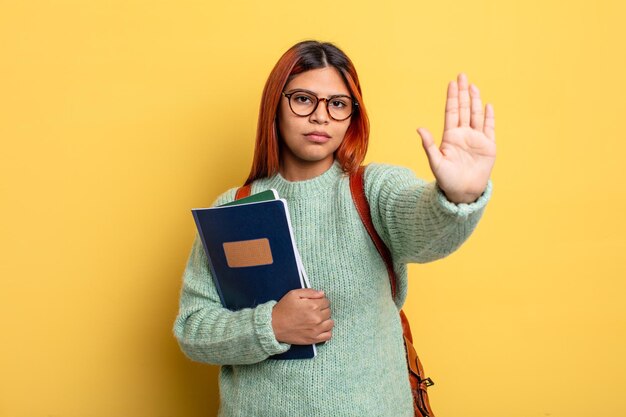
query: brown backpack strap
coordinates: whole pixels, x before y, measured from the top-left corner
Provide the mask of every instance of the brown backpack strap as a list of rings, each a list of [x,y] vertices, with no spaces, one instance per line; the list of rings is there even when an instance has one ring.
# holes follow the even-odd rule
[[[415,417],[434,417],[429,401],[427,393],[427,388],[435,383],[429,378],[424,378],[424,371],[422,365],[412,344],[413,340],[408,320],[404,313],[401,309],[399,313],[402,325],[409,374],[409,378],[414,400],[413,404]],[[395,299],[396,291],[396,278],[390,251],[376,230],[371,219],[371,210],[365,194],[364,185],[364,176],[365,166],[360,166],[356,173],[351,174],[349,180],[352,197],[356,208],[362,221],[376,248],[385,262],[391,286],[392,295]]]
[[[362,222],[371,238],[377,250],[380,254],[386,265],[391,287],[392,297],[396,297],[396,282],[391,253],[376,230],[371,219],[371,213],[369,204],[366,198],[364,187],[364,176],[365,166],[360,166],[356,173],[350,175],[350,188],[353,200]]]
[[[238,188],[235,196],[235,200],[237,200],[250,196],[251,192],[251,184],[247,184],[243,186],[239,188]]]

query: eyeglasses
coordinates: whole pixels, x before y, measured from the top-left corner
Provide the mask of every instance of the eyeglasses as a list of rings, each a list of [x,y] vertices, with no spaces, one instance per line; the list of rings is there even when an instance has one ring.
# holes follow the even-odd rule
[[[326,111],[332,119],[336,121],[343,121],[349,118],[358,106],[358,103],[349,96],[345,95],[335,95],[325,98],[320,98],[313,93],[307,90],[296,90],[288,93],[282,92],[282,95],[288,99],[289,105],[292,112],[298,116],[305,117],[310,115],[316,111],[320,101],[326,101]]]

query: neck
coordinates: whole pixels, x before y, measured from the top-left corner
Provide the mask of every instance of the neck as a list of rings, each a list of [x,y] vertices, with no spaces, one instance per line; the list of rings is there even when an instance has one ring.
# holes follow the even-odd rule
[[[285,180],[293,182],[307,180],[314,178],[324,173],[331,167],[334,162],[334,158],[331,157],[324,160],[311,162],[307,161],[295,161],[284,159],[281,163],[279,170],[280,174]]]

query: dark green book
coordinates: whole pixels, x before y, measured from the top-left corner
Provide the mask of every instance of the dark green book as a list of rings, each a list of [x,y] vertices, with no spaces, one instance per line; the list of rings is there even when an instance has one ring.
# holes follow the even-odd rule
[[[253,194],[247,197],[220,205],[220,207],[224,207],[229,206],[236,205],[266,201],[279,199],[278,193],[274,189],[270,189],[257,193]]]

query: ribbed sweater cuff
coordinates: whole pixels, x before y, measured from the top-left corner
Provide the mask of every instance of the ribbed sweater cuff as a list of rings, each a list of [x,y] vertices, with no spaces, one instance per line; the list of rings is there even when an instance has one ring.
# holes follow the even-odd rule
[[[442,190],[435,184],[437,195],[437,200],[442,210],[448,214],[462,218],[466,218],[474,213],[482,210],[490,199],[492,191],[492,181],[489,180],[486,188],[482,195],[475,201],[471,203],[461,203],[457,204],[448,200]]]
[[[291,345],[277,341],[272,326],[272,310],[277,301],[270,301],[256,307],[254,315],[254,327],[257,338],[264,351],[269,355],[279,354],[288,351]]]

